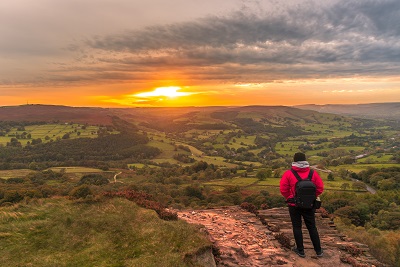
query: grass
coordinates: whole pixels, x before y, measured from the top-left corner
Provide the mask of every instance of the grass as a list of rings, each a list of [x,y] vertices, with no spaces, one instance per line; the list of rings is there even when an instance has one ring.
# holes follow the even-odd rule
[[[222,166],[230,168],[234,168],[238,165],[231,163],[225,162],[223,157],[214,156],[192,156],[195,160],[199,161],[203,161],[208,163],[209,164],[213,164],[218,166]]]
[[[259,191],[263,190],[267,187],[276,188],[271,190],[275,192],[279,192],[279,186],[281,178],[277,178],[269,177],[264,181],[260,181],[256,178],[250,177],[245,178],[243,177],[236,177],[231,179],[225,179],[215,180],[208,182],[202,184],[209,186],[218,190],[221,190],[229,186],[240,186],[240,187],[255,191]],[[345,180],[337,176],[334,179],[334,181],[327,181],[327,174],[319,172],[320,175],[324,183],[324,188],[327,190],[342,190],[341,187],[343,183],[349,183],[351,186],[352,182],[351,181]]]
[[[97,133],[100,127],[96,126],[88,126],[84,127],[80,124],[43,124],[41,125],[33,125],[25,126],[25,131],[18,131],[17,128],[14,128],[9,131],[6,136],[0,136],[0,145],[6,145],[8,141],[9,143],[11,138],[16,136],[16,134],[21,134],[25,132],[31,135],[31,139],[19,139],[18,141],[24,146],[33,139],[41,138],[44,143],[48,142],[51,140],[55,140],[58,138],[62,138],[66,133],[70,133],[70,139],[81,138],[86,137],[95,138],[99,135]],[[112,133],[117,133],[116,131]]]
[[[150,164],[134,163],[130,164],[128,164],[129,169],[130,168],[134,168],[141,169],[146,167],[151,168],[160,168],[159,166]]]
[[[380,169],[381,168],[398,167],[399,165],[400,164],[390,163],[377,163],[373,164],[360,164],[342,165],[334,167],[333,166],[329,167],[330,169],[334,171],[338,171],[339,169],[343,169],[355,172],[356,173],[357,173],[361,171],[366,170],[369,168],[376,168]]]
[[[249,178],[238,177],[230,179],[212,180],[214,181],[204,183],[205,185],[220,186],[248,186],[258,181],[258,179],[254,178]]]
[[[48,169],[51,170],[55,172],[59,172],[63,170],[65,171],[65,174],[67,174],[69,178],[74,179],[79,179],[85,175],[93,173],[99,173],[103,174],[108,173],[114,173],[111,171],[105,171],[98,169],[94,168],[82,167],[54,167]]]
[[[382,155],[371,155],[369,156],[358,160],[359,163],[381,163],[390,162],[393,156],[392,154],[384,154]]]
[[[140,208],[130,201],[123,199],[107,199],[97,203],[76,203],[63,199],[41,200],[34,204],[21,204],[9,207],[0,207],[0,246],[2,262],[2,266],[138,266],[186,266],[183,259],[186,253],[193,253],[210,244],[205,237],[199,233],[198,228],[183,221],[166,221],[160,220],[154,211]]]
[[[298,147],[301,145],[307,143],[303,141],[285,141],[283,142],[277,143],[277,145],[275,147],[276,152],[282,155],[287,155],[285,154],[291,155],[295,152],[298,151]]]
[[[105,172],[102,170],[94,168],[82,167],[54,167],[49,169],[55,172],[59,172],[64,169],[65,173],[96,173]]]
[[[20,178],[24,177],[30,173],[35,171],[28,169],[19,169],[15,170],[0,170],[0,178],[6,179],[13,178]]]

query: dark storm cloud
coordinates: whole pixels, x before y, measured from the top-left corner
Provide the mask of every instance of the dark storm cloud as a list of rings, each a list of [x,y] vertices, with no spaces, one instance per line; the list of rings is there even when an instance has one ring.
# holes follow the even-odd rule
[[[94,49],[123,54],[119,59],[98,57],[99,61],[128,69],[134,66],[143,68],[150,67],[163,68],[167,66],[173,66],[184,69],[197,68],[194,72],[202,76],[207,74],[201,67],[216,67],[210,77],[229,70],[239,74],[245,72],[250,77],[278,79],[288,73],[296,77],[323,76],[329,75],[338,76],[345,76],[357,74],[376,75],[391,75],[399,72],[400,51],[400,1],[396,0],[380,1],[365,0],[361,1],[340,1],[330,5],[320,6],[314,2],[304,2],[295,7],[278,10],[262,10],[256,13],[248,10],[239,11],[227,16],[211,16],[191,22],[154,26],[138,31],[132,31],[117,35],[94,38],[86,43]]]

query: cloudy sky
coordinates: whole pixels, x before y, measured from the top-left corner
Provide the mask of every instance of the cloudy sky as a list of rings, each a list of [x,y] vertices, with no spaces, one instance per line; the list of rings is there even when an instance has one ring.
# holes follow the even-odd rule
[[[253,1],[249,0],[71,0],[1,0],[0,5],[0,106],[31,103],[113,107],[134,106],[273,105],[394,102],[400,102],[400,1],[396,0],[284,0]]]

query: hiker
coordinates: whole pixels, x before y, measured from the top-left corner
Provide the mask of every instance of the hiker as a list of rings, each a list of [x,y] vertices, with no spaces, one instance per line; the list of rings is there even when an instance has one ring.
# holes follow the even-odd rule
[[[321,247],[318,231],[316,227],[315,216],[316,205],[315,204],[316,199],[323,191],[323,184],[322,180],[316,171],[310,169],[309,163],[306,160],[306,154],[299,152],[294,154],[294,161],[290,170],[287,170],[283,175],[280,182],[280,189],[281,193],[285,198],[287,203],[292,224],[294,237],[296,245],[292,250],[299,256],[304,258],[305,256],[303,241],[302,226],[302,218],[303,218],[307,228],[315,251],[317,256],[320,257],[323,255],[323,251]],[[309,200],[299,200],[301,194],[307,195],[304,193],[300,193],[302,185],[303,187],[310,186],[301,192],[312,192],[313,194],[312,198],[308,196]],[[297,184],[300,178],[302,180],[301,185]],[[311,180],[311,183],[306,180]],[[311,187],[315,187],[312,190]]]

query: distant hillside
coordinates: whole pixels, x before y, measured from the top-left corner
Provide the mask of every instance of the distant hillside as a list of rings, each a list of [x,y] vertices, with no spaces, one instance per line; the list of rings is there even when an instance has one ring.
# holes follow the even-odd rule
[[[52,122],[54,121],[65,122],[86,123],[94,125],[111,125],[112,121],[109,110],[101,108],[74,107],[50,105],[23,105],[19,106],[6,106],[0,107],[0,121],[31,121]]]
[[[319,105],[312,104],[295,106],[297,108],[301,109],[312,110],[325,113],[331,113],[336,114],[353,116],[366,118],[385,119],[390,119],[399,120],[400,116],[400,102],[395,102],[393,103],[379,103],[363,104],[341,105],[337,104]]]
[[[156,119],[169,120],[181,120],[185,119],[188,120],[205,121],[209,122],[216,119],[217,121],[221,120],[231,120],[237,118],[250,117],[255,119],[266,118],[284,118],[288,117],[293,119],[306,117],[316,113],[313,111],[303,111],[293,107],[281,106],[253,106],[231,107],[219,107],[211,106],[209,107],[188,107],[180,108],[182,107],[172,108],[138,108],[116,109],[111,109],[114,114],[122,117],[123,118],[133,118],[140,121],[144,120],[149,121]],[[221,115],[219,119],[218,113]]]
[[[0,107],[0,121],[36,121],[51,122],[55,121],[64,122],[87,123],[94,125],[111,125],[112,121],[111,116],[118,116],[125,120],[137,123],[143,122],[158,123],[169,123],[174,122],[185,123],[198,122],[207,123],[218,123],[230,121],[240,118],[250,118],[256,120],[262,120],[278,124],[287,119],[296,121],[307,119],[314,117],[315,112],[328,113],[366,118],[372,118],[391,119],[398,120],[400,117],[400,102],[395,103],[383,103],[348,105],[338,105],[334,104],[324,105],[317,105],[313,104],[290,107],[286,106],[254,106],[232,107],[195,107],[173,108],[131,108],[117,109],[93,107],[74,107],[50,105],[34,105],[6,106]]]
[[[50,105],[23,105],[19,106],[8,106],[0,107],[0,121],[19,121],[42,122],[62,122],[87,123],[93,125],[115,125],[115,118],[118,117],[135,125],[167,132],[182,132],[194,129],[222,130],[236,128],[254,128],[256,130],[264,125],[286,126],[291,124],[298,125],[309,123],[321,122],[322,118],[320,114],[316,111],[284,106],[254,106],[232,107],[221,107],[216,106],[204,107],[175,107],[164,108],[160,107],[156,108],[122,108],[74,107]]]
[[[142,108],[120,109],[112,109],[113,114],[127,121],[141,125],[150,128],[168,132],[175,131],[186,131],[190,129],[222,129],[241,127],[248,123],[261,125],[263,123],[282,126],[288,125],[290,123],[316,122],[319,113],[315,111],[296,109],[298,108],[283,106],[244,106],[242,107],[197,107],[175,108]]]
[[[239,118],[251,118],[256,120],[261,119],[267,120],[271,122],[278,122],[284,119],[299,120],[311,116],[317,112],[313,112],[315,111],[300,110],[296,108],[284,106],[243,106],[245,107],[240,107],[226,108],[215,111],[211,116],[215,118],[218,117],[225,120],[231,120]]]
[[[398,119],[400,112],[400,103],[389,103],[387,104],[347,105],[327,105],[323,106],[313,105],[306,105],[293,107],[283,106],[254,106],[232,107],[217,107],[213,106],[207,107],[161,108],[124,108],[74,107],[50,105],[28,105],[0,107],[0,121],[60,122],[87,123],[93,125],[110,125],[114,123],[112,118],[118,117],[133,124],[168,132],[173,131],[185,131],[191,129],[225,129],[240,126],[249,122],[259,123],[280,126],[286,126],[291,123],[298,124],[321,122],[322,118],[320,112],[362,117]]]

